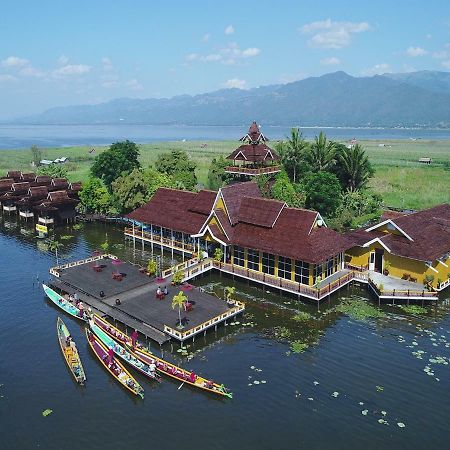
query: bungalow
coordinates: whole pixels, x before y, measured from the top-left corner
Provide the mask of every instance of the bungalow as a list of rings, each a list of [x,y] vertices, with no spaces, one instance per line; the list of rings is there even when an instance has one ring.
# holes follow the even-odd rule
[[[384,273],[392,277],[428,285],[439,291],[450,285],[450,204],[442,204],[429,209],[408,214],[391,214],[379,223],[368,228],[347,233],[346,237],[354,244],[346,253],[346,261],[351,267]]]

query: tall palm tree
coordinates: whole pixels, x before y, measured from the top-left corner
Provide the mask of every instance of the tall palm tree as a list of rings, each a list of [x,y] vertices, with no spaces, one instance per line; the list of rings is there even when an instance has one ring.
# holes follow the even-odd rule
[[[52,239],[48,241],[48,247],[50,251],[55,252],[56,260],[57,265],[59,265],[58,252],[58,250],[63,244],[55,239]]]
[[[175,309],[175,307],[178,307],[179,317],[179,324],[180,328],[182,326],[181,321],[181,308],[185,305],[183,304],[187,301],[187,297],[181,290],[178,294],[173,297],[172,302],[172,309]]]
[[[311,166],[312,170],[316,172],[328,170],[332,168],[335,163],[336,145],[333,141],[328,141],[326,135],[321,131],[319,135],[315,137],[315,141],[310,147],[307,157],[307,159]]]
[[[297,171],[305,160],[306,152],[308,145],[304,139],[298,128],[292,128],[290,136],[286,143],[285,155],[285,159],[287,164],[292,167],[293,175],[293,181],[295,184],[296,180]]]
[[[343,147],[341,152],[338,155],[338,170],[339,176],[344,187],[351,191],[362,189],[367,185],[369,178],[373,176],[374,172],[368,157],[363,149],[358,143],[350,148]]]

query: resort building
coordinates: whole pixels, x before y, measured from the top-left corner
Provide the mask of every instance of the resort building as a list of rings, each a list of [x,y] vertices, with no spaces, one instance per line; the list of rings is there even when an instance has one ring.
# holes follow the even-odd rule
[[[125,235],[160,248],[162,252],[166,249],[181,252],[183,257],[195,254],[205,258],[216,256],[215,267],[221,271],[307,297],[318,299],[321,295],[319,287],[326,287],[326,295],[350,281],[348,275],[350,271],[344,268],[344,253],[349,243],[346,237],[328,228],[318,212],[303,209],[291,208],[281,201],[263,198],[255,182],[242,182],[223,187],[217,192],[202,190],[197,193],[164,188],[159,189],[148,203],[129,214],[128,218],[133,222],[133,227],[126,228]],[[218,262],[217,254],[221,256]]]
[[[409,214],[391,214],[382,218],[381,222],[368,228],[350,232],[345,235],[355,244],[346,253],[346,260],[349,266],[354,268],[382,273],[398,279],[408,280],[417,283],[427,285],[435,290],[439,291],[450,285],[450,205],[444,204],[432,208]]]
[[[280,158],[273,149],[267,146],[268,139],[262,134],[256,122],[253,122],[249,129],[248,133],[239,140],[244,143],[233,151],[226,159],[233,160],[233,166],[228,167],[224,170],[229,174],[238,175],[242,175],[248,177],[256,176],[264,174],[273,174],[281,171],[281,167],[278,163]]]

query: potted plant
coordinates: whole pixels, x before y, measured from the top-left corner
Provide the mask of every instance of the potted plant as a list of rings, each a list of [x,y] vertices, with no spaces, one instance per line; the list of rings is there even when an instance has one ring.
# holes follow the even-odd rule
[[[214,254],[214,258],[213,256],[214,261],[219,262],[221,262],[223,259],[224,254],[222,249],[219,247],[215,249]]]
[[[384,290],[384,286],[383,283],[381,283],[378,285],[378,289],[381,294]]]
[[[426,288],[427,288],[430,292],[433,288],[432,284],[434,280],[434,275],[430,274],[428,275],[426,275],[424,279],[424,284]]]
[[[182,270],[180,270],[174,273],[172,280],[172,284],[177,285],[181,284],[183,280],[184,276],[184,274]]]
[[[383,274],[387,276],[388,274],[389,276],[389,270],[391,266],[390,262],[389,261],[385,261],[384,265]]]
[[[157,264],[155,260],[154,259],[150,259],[148,262],[147,267],[147,272],[148,276],[152,276],[156,274],[157,268]]]
[[[226,287],[225,288],[225,295],[227,303],[227,304],[232,305],[235,303],[235,300],[232,298],[235,292],[235,287],[228,286]]]

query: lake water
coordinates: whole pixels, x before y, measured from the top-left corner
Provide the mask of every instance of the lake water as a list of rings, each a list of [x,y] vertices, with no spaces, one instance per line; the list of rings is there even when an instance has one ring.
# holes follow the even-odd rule
[[[53,147],[83,145],[93,146],[98,145],[108,145],[114,142],[127,139],[139,143],[145,143],[161,141],[200,140],[237,140],[247,132],[247,126],[179,126],[119,125],[8,125],[0,124],[0,149],[13,149],[28,148],[33,144],[43,147]],[[411,139],[444,140],[450,139],[450,130],[394,129],[346,128],[324,128],[328,138],[343,141],[355,138],[359,140],[388,139]],[[285,138],[290,132],[290,127],[263,126],[262,130],[269,139],[276,140]],[[308,139],[312,139],[320,133],[321,128],[301,128],[303,135]]]
[[[425,317],[413,317],[392,306],[382,307],[389,314],[385,319],[356,321],[332,310],[342,299],[354,296],[370,300],[364,288],[351,287],[318,308],[239,282],[235,283],[238,297],[247,303],[247,312],[239,324],[221,328],[196,341],[189,351],[198,351],[189,362],[168,345],[163,349],[165,357],[225,384],[234,392],[233,400],[219,399],[169,380],[156,384],[134,374],[145,390],[145,400],[135,399],[112,379],[91,353],[84,336],[83,326],[48,303],[40,287],[55,259],[42,241],[35,238],[32,228],[20,227],[16,221],[0,216],[0,284],[2,288],[0,303],[0,448],[6,450],[43,448],[47,450],[152,448],[161,450],[178,448],[199,450],[220,449],[392,449],[399,450],[448,448],[450,401],[450,364],[450,346],[449,291],[443,293],[438,308],[431,308]],[[146,261],[150,254],[125,242],[120,228],[88,223],[83,231],[60,228],[57,235],[74,236],[64,240],[63,259],[77,259],[90,255],[107,238],[112,246],[111,252],[134,262]],[[59,314],[64,319],[78,346],[87,376],[86,387],[75,386],[61,355],[56,336],[56,319]],[[230,279],[211,274],[198,282],[220,295],[224,285],[233,284]],[[306,342],[310,347],[302,354],[291,354],[288,340]],[[295,322],[292,317],[297,309],[309,312],[313,318],[303,323]],[[434,372],[433,377],[423,371],[427,364]],[[47,407],[54,411],[44,418],[42,413]]]

